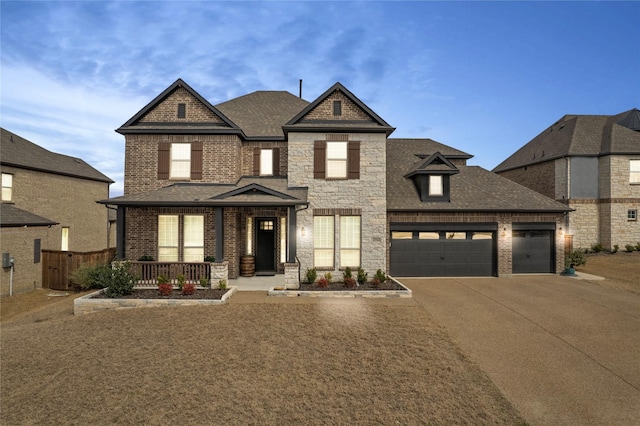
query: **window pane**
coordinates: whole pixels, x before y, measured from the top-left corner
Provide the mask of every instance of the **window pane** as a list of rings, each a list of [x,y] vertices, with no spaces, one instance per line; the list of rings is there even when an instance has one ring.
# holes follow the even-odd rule
[[[472,239],[475,240],[481,240],[492,239],[492,232],[473,232]]]
[[[343,267],[350,266],[355,267],[360,266],[360,251],[361,229],[360,225],[361,221],[361,216],[340,216],[340,266]]]
[[[171,146],[171,161],[170,178],[189,178],[191,170],[190,162],[191,150],[191,144],[173,143]]]
[[[173,248],[169,247],[159,247],[158,252],[158,261],[163,262],[174,262],[178,261],[178,248],[176,247]]]
[[[159,220],[158,229],[158,242],[159,246],[168,247],[166,246],[177,247],[178,245],[178,215],[159,215],[158,220]]]
[[[328,160],[327,165],[326,178],[346,178],[347,174],[347,160]]]
[[[287,218],[283,216],[280,220],[280,254],[281,262],[285,263],[287,260],[286,255],[287,257],[287,243],[286,239],[287,231]]]
[[[333,267],[333,250],[325,249],[320,250],[316,249],[314,252],[314,267]]]
[[[172,143],[171,148],[171,156],[172,160],[190,160],[191,148],[190,144],[186,143]]]
[[[443,195],[442,175],[430,175],[429,178],[429,195]]]
[[[4,173],[2,173],[2,192],[1,199],[6,201],[10,201],[12,198],[12,181],[13,175]]]
[[[200,215],[184,215],[184,247],[204,247],[204,216]]]
[[[334,216],[314,216],[314,231],[313,235],[314,245],[314,267],[333,267],[334,263]]]
[[[69,249],[69,228],[67,227],[63,227],[62,229],[61,250],[62,251],[68,251]]]
[[[466,239],[466,232],[447,232],[446,234],[446,238],[449,239]]]
[[[630,160],[630,183],[640,183],[640,160]]]
[[[408,231],[393,231],[392,234],[392,239],[412,239],[413,233]]]
[[[252,251],[253,231],[253,218],[251,217],[247,217],[246,221],[247,233],[247,251],[246,249],[247,255],[252,255]]]
[[[184,262],[202,262],[204,258],[204,251],[203,247],[184,247]]]
[[[419,232],[418,238],[422,240],[431,239],[433,239],[438,240],[440,237],[438,232]]]
[[[270,149],[262,149],[260,155],[260,175],[273,175],[273,151]]]
[[[327,159],[340,159],[347,160],[347,146],[348,146],[347,142],[327,142]]]

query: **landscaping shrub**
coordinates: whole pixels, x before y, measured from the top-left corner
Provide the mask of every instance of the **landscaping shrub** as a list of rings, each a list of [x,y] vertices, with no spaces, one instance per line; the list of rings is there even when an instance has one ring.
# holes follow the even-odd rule
[[[602,252],[604,249],[603,245],[599,243],[596,243],[591,246],[592,251],[598,253],[598,252]]]
[[[140,257],[139,256],[138,261],[154,261],[154,260],[153,256],[148,255],[144,255]]]
[[[635,250],[640,251],[640,242],[638,242],[635,247]]]
[[[332,274],[330,272],[326,272],[324,275],[324,278],[330,283],[332,280]]]
[[[587,259],[583,250],[578,249],[569,253],[565,258],[565,267],[575,267],[586,264]]]
[[[327,288],[329,284],[329,281],[324,277],[320,277],[317,282],[317,286],[320,288]]]
[[[185,276],[181,274],[177,276],[178,288],[181,292],[185,283]]]
[[[617,253],[619,250],[619,244],[618,246],[617,244],[613,246],[612,254],[613,253]]]
[[[127,262],[118,262],[113,265],[108,274],[108,286],[104,293],[109,297],[119,297],[130,294],[133,290],[133,288],[138,279],[136,275],[130,272],[130,264]]]
[[[211,263],[215,262],[215,257],[213,256],[206,256],[204,259],[205,262],[213,262]]]
[[[317,272],[316,268],[310,268],[312,269],[307,269],[305,274],[307,282],[310,284],[313,284],[316,280],[317,276]]]
[[[357,281],[353,278],[351,268],[347,267],[343,273],[343,280],[346,287],[351,288],[355,287]]]
[[[169,296],[172,294],[173,288],[172,284],[165,282],[158,285],[159,294],[162,296]]]
[[[210,287],[210,281],[206,278],[200,278],[199,282],[200,286],[207,288]]]
[[[195,284],[191,283],[185,283],[183,286],[182,290],[182,294],[185,295],[192,295],[195,293],[196,289],[196,288]]]
[[[387,281],[388,279],[387,275],[380,269],[378,269],[375,274],[374,278],[380,281],[380,283],[383,283]]]
[[[626,244],[625,247],[626,251],[629,252],[633,252],[635,250],[635,246],[630,244]]]
[[[221,290],[226,290],[227,288],[227,281],[225,279],[221,279],[219,282],[218,287]]]
[[[368,278],[368,274],[361,268],[359,268],[357,274],[357,281],[359,285],[362,285],[366,283]]]

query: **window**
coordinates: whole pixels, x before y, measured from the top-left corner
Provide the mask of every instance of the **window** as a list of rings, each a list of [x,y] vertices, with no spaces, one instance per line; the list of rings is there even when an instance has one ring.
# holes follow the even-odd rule
[[[253,230],[253,219],[252,217],[248,217],[246,218],[247,238],[247,245],[246,254],[248,255],[252,255]]]
[[[186,118],[186,104],[184,103],[179,103],[177,109],[177,118]]]
[[[178,261],[178,237],[179,229],[178,225],[179,215],[158,215],[158,261]]]
[[[2,185],[1,196],[2,201],[12,201],[12,194],[13,176],[12,174],[2,173],[1,178],[2,179],[1,184]]]
[[[443,175],[429,175],[429,196],[443,196]]]
[[[186,262],[201,262],[204,258],[204,216],[200,215],[184,215],[184,247],[183,260]]]
[[[413,237],[413,232],[407,231],[392,231],[392,239],[412,239]]]
[[[633,221],[637,220],[637,210],[635,209],[629,209],[627,213],[627,219]]]
[[[314,267],[327,267],[332,268],[334,265],[334,216],[314,216],[314,232],[313,237],[314,243]]]
[[[429,239],[433,240],[437,240],[441,238],[439,232],[419,232],[418,235],[418,239],[423,240]]]
[[[287,262],[287,246],[286,242],[287,228],[287,217],[281,217],[280,220],[280,256],[282,264]]]
[[[260,230],[269,231],[273,231],[274,227],[274,222],[269,220],[259,221],[260,225],[259,226]]]
[[[260,176],[270,175],[274,175],[273,167],[274,163],[273,162],[273,149],[261,149],[260,156]]]
[[[327,157],[326,178],[347,178],[347,142],[327,142],[327,146],[326,155]]]
[[[361,220],[360,216],[340,216],[340,267],[360,267],[361,228],[360,224]]]
[[[61,251],[68,251],[69,249],[69,227],[62,227],[61,242]]]
[[[447,232],[446,235],[446,239],[466,239],[466,232]]]
[[[342,105],[341,101],[337,100],[335,101],[333,101],[333,115],[336,116],[341,116],[342,114]]]
[[[187,143],[171,143],[170,179],[189,179],[191,176],[191,145]]]
[[[640,183],[640,160],[630,160],[630,183]]]

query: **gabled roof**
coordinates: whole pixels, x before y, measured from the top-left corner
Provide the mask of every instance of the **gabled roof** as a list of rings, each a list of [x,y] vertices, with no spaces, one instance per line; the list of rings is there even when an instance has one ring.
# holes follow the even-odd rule
[[[285,134],[289,131],[308,131],[312,132],[343,131],[347,130],[353,132],[385,132],[387,136],[395,130],[379,116],[345,87],[341,83],[337,82],[285,124],[284,128]],[[326,118],[320,119],[310,119],[309,116],[312,111],[328,99],[334,92],[339,92],[343,95],[367,116],[368,120],[355,120],[333,119]]]
[[[391,211],[428,211],[477,212],[481,211],[504,212],[563,212],[572,210],[565,205],[478,166],[457,166],[459,173],[450,177],[450,202],[422,202],[411,179],[405,176],[403,171],[424,163],[416,154],[434,154],[438,152],[447,152],[446,146],[428,139],[388,139],[387,148],[387,209]],[[452,152],[457,151],[449,147]]]
[[[439,152],[436,152],[422,161],[417,163],[410,168],[408,172],[404,177],[409,178],[415,175],[424,174],[431,174],[436,172],[440,174],[447,174],[449,175],[458,173],[459,171],[454,165]]]
[[[178,183],[152,191],[136,194],[127,195],[99,201],[103,204],[129,206],[169,206],[192,207],[258,206],[286,206],[303,205],[307,203],[307,188],[289,187],[285,177],[243,177],[235,184],[193,183]]]
[[[0,141],[0,163],[3,165],[84,179],[109,183],[115,182],[79,158],[73,157],[52,152],[45,149],[3,128],[2,127]]]
[[[185,133],[189,134],[204,133],[241,133],[240,128],[199,94],[185,82],[179,78],[171,85],[149,103],[119,128],[115,131],[122,134],[135,133]],[[184,89],[200,103],[205,109],[211,113],[212,120],[201,122],[186,121],[178,119],[167,121],[150,121],[144,122],[143,118],[159,106],[180,88]]]
[[[45,218],[6,203],[0,203],[0,227],[13,227],[36,226],[51,226],[59,223]]]
[[[257,138],[261,140],[270,139],[284,139],[282,126],[309,104],[309,102],[285,91],[257,91],[219,104],[215,107],[241,128],[247,139]]]
[[[633,109],[613,116],[603,115],[566,115],[522,147],[492,170],[499,172],[569,156],[595,156],[640,154],[640,111]]]

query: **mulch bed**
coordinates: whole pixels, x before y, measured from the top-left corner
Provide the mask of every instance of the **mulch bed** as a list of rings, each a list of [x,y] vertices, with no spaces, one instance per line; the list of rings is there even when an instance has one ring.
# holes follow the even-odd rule
[[[201,299],[220,300],[225,293],[230,290],[226,289],[224,290],[216,289],[197,289],[193,295],[183,295],[181,291],[177,289],[174,289],[171,295],[165,296],[160,295],[158,289],[134,289],[132,294],[120,297],[117,299]],[[109,299],[104,293],[99,293],[91,298],[102,299]]]
[[[319,287],[316,283],[312,284],[304,283],[300,283],[300,288],[294,291],[366,291],[389,290],[406,290],[406,289],[394,281],[389,280],[375,287],[371,282],[367,282],[361,285],[350,288],[345,286],[343,282],[330,282],[327,288]]]

